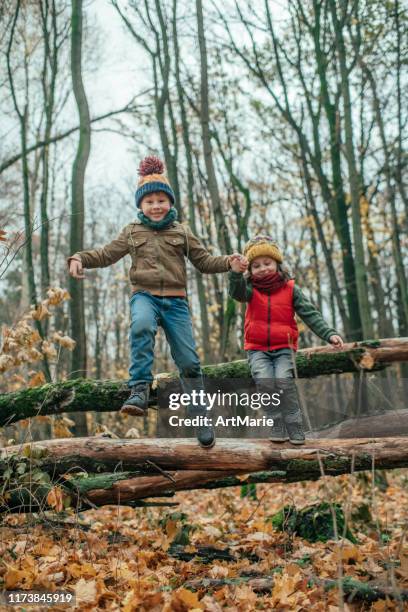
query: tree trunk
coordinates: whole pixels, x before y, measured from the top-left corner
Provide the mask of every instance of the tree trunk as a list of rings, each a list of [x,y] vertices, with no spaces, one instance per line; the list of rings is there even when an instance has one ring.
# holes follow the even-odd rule
[[[333,190],[333,196],[326,199],[341,247],[343,267],[350,324],[351,328],[350,339],[356,340],[363,338],[356,283],[355,263],[353,255],[343,182],[341,166],[341,141],[338,122],[338,115],[339,111],[337,103],[333,103],[330,97],[327,73],[327,55],[321,45],[321,20],[322,4],[315,0],[313,4],[315,22],[312,31],[318,75],[323,106],[328,124],[330,141],[330,156]],[[315,142],[319,142],[319,150],[320,152],[319,129],[315,133]]]
[[[74,253],[83,249],[84,227],[84,191],[85,173],[90,151],[91,137],[90,118],[87,100],[82,78],[82,47],[83,17],[82,0],[72,0],[71,31],[71,67],[73,88],[79,114],[80,134],[77,151],[72,170],[72,210],[70,236],[70,252]],[[83,284],[70,277],[69,282],[69,288],[71,296],[70,306],[72,330],[71,334],[76,343],[72,356],[71,378],[86,376],[87,368],[84,296]],[[85,414],[77,415],[76,421],[78,434],[83,435],[87,430]]]
[[[15,111],[19,121],[21,150],[21,158],[22,162],[21,166],[23,189],[23,199],[25,240],[24,255],[25,271],[24,278],[26,279],[28,287],[28,306],[36,307],[38,303],[35,276],[32,243],[32,236],[34,229],[32,221],[33,210],[31,210],[29,178],[30,174],[29,170],[27,150],[27,136],[29,111],[28,78],[28,71],[27,56],[24,54],[23,65],[25,74],[24,81],[26,85],[25,98],[23,110],[20,109],[15,88],[15,80],[11,63],[12,48],[20,10],[20,3],[17,3],[13,16],[9,41],[7,46],[6,55],[7,71],[13,105]],[[41,366],[47,381],[51,381],[51,378],[47,356],[44,356]],[[35,320],[35,324],[39,334],[43,338],[44,336],[42,324],[39,320]]]
[[[173,20],[172,18],[175,71],[177,89],[182,129],[182,134],[187,166],[187,191],[189,215],[189,220],[193,233],[197,236],[196,211],[196,202],[194,196],[194,184],[193,161],[191,152],[190,131],[186,109],[184,92],[181,80],[180,69],[180,58],[177,28],[177,0],[173,0]],[[201,339],[203,343],[204,361],[208,363],[212,363],[213,359],[210,341],[210,328],[208,318],[206,293],[202,274],[194,267],[195,278],[197,285],[197,290],[200,307],[201,321]]]
[[[49,142],[53,125],[56,80],[58,72],[58,39],[57,17],[55,4],[53,0],[50,7],[47,2],[41,2],[40,6],[44,44],[44,50],[42,80],[42,85],[45,115],[44,142]],[[49,160],[50,144],[45,144],[41,151],[42,175],[42,189],[40,201],[41,215],[41,244],[40,248],[41,258],[41,285],[43,298],[50,285],[49,239],[48,197],[49,193]],[[48,320],[44,320],[44,326],[45,334],[48,329]]]
[[[23,419],[38,415],[55,414],[78,411],[112,411],[119,410],[123,402],[128,396],[128,389],[125,381],[81,379],[76,379],[0,395],[0,426],[4,426]],[[401,338],[348,344],[340,351],[328,346],[299,350],[296,357],[296,368],[299,379],[344,372],[373,371],[384,368],[388,363],[408,361],[408,338]],[[203,370],[205,377],[217,379],[237,378],[246,381],[251,385],[249,368],[246,359],[226,363],[204,366]],[[175,373],[161,374],[157,379],[160,388],[165,389],[166,385],[177,377]],[[151,406],[157,401],[154,390],[151,399]]]
[[[337,52],[339,61],[341,82],[341,91],[343,99],[344,112],[345,149],[348,168],[354,245],[356,283],[360,316],[362,324],[362,332],[364,337],[373,337],[373,329],[370,304],[368,297],[368,287],[364,254],[364,247],[360,209],[360,200],[362,193],[360,178],[357,169],[353,138],[353,128],[349,80],[349,72],[346,62],[346,50],[343,35],[343,23],[345,19],[344,15],[338,18],[335,0],[330,0],[330,5]]]
[[[408,466],[408,447],[405,438],[338,440],[314,440],[300,448],[287,444],[274,445],[268,440],[240,441],[221,439],[211,450],[200,448],[195,441],[166,439],[158,444],[157,440],[115,440],[103,438],[68,438],[2,448],[0,462],[2,491],[10,490],[10,496],[3,495],[3,505],[0,511],[34,511],[47,506],[47,494],[56,484],[69,505],[78,508],[86,508],[109,504],[131,505],[141,499],[152,497],[168,497],[181,490],[209,489],[254,483],[295,482],[373,469],[393,469]],[[75,473],[84,470],[88,473],[85,478]],[[69,480],[60,477],[70,471]],[[245,457],[245,469],[242,468],[242,457]],[[119,463],[123,472],[115,471]]]
[[[203,147],[203,152],[207,175],[207,182],[214,214],[218,240],[220,248],[223,253],[231,253],[231,245],[228,230],[225,221],[225,216],[222,209],[220,196],[213,158],[210,129],[209,93],[208,86],[208,72],[206,43],[204,29],[204,24],[202,0],[196,0],[197,24],[197,28],[200,53],[201,85],[201,124]]]

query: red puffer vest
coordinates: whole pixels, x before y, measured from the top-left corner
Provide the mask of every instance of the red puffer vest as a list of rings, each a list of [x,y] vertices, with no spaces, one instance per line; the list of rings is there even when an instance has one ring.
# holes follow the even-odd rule
[[[246,308],[244,328],[244,349],[266,351],[290,347],[297,351],[298,329],[295,319],[295,314],[293,303],[294,280],[289,280],[286,285],[272,294],[265,294],[254,288],[252,297]]]

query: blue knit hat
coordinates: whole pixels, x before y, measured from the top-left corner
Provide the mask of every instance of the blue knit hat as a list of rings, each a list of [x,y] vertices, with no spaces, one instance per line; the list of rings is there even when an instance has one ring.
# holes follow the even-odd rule
[[[175,202],[175,196],[168,180],[164,173],[164,164],[158,157],[150,156],[142,160],[139,166],[139,172],[140,178],[138,183],[138,187],[135,193],[135,197],[136,207],[139,208],[143,197],[154,192],[158,192],[160,191],[166,193],[170,199],[173,206]]]

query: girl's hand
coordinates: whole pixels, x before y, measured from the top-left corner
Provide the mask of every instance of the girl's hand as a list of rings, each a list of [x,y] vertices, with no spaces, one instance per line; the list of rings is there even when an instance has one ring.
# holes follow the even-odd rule
[[[69,270],[70,275],[76,279],[84,279],[85,277],[83,269],[82,262],[76,258],[70,259]]]
[[[248,263],[247,259],[238,253],[233,254],[229,256],[229,261],[232,272],[233,271],[237,273],[242,273],[246,271],[248,267]]]
[[[329,343],[333,345],[336,348],[341,349],[344,345],[342,338],[338,335],[332,335],[329,339]]]

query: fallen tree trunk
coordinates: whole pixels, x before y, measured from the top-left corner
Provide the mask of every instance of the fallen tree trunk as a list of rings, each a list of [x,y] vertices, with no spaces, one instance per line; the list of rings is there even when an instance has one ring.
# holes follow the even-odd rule
[[[176,491],[237,486],[250,483],[287,482],[316,479],[323,474],[333,476],[362,470],[389,469],[408,466],[408,446],[405,438],[344,440],[310,440],[308,445],[300,448],[287,444],[277,445],[265,440],[242,441],[219,439],[215,447],[209,450],[200,448],[197,443],[187,440],[130,440],[91,438],[54,440],[34,443],[20,447],[15,446],[2,449],[0,461],[0,483],[3,494],[2,511],[32,511],[50,506],[60,509],[69,504],[82,509],[109,504],[139,505],[140,501],[148,498],[173,496]],[[55,501],[55,487],[59,492],[60,500]]]
[[[85,411],[114,411],[119,410],[124,401],[128,397],[129,391],[126,383],[122,381],[106,380],[76,379],[0,395],[0,426],[4,426],[20,420],[39,415],[58,415],[66,412]],[[371,371],[381,369],[390,363],[408,361],[408,338],[397,338],[345,344],[341,351],[328,346],[299,350],[296,356],[297,375],[301,378],[306,378],[336,373],[357,372],[363,370]],[[207,366],[203,368],[205,376],[212,379],[223,379],[234,378],[251,379],[246,359],[233,362]],[[156,377],[155,384],[162,390],[177,376],[173,374],[161,374]],[[152,394],[151,405],[155,405],[158,399]]]
[[[408,589],[400,589],[400,588],[378,583],[374,581],[368,582],[363,582],[348,576],[340,580],[322,579],[312,576],[307,580],[311,586],[315,585],[322,586],[325,590],[338,589],[341,581],[342,590],[346,597],[346,601],[350,603],[355,600],[362,600],[368,602],[372,602],[382,599],[390,598],[402,601],[408,601]],[[236,578],[220,579],[207,578],[190,580],[183,585],[185,588],[196,591],[203,591],[219,589],[227,585],[234,585],[236,586],[245,584],[258,593],[267,593],[272,591],[274,586],[274,578],[271,576],[248,576],[242,575]]]
[[[254,440],[218,439],[216,445],[211,449],[203,449],[193,439],[116,439],[93,437],[89,438],[63,438],[6,447],[1,452],[1,461],[5,461],[10,456],[34,457],[44,469],[51,470],[56,474],[63,474],[69,470],[108,471],[119,466],[124,470],[137,469],[140,473],[149,474],[162,470],[207,470],[235,472],[243,471],[250,472],[266,470],[287,470],[294,464],[298,467],[318,466],[318,455],[322,458],[328,470],[339,470],[343,473],[346,466],[351,467],[352,459],[356,469],[371,469],[373,458],[377,468],[385,469],[408,466],[408,447],[406,438],[327,440],[323,439],[309,440],[307,444],[301,447],[294,446],[289,443],[274,444],[267,440]]]
[[[314,435],[320,438],[343,439],[363,438],[369,434],[372,438],[398,437],[402,435],[408,435],[408,410],[391,410],[383,413],[370,416],[348,419],[333,425],[314,432]]]

